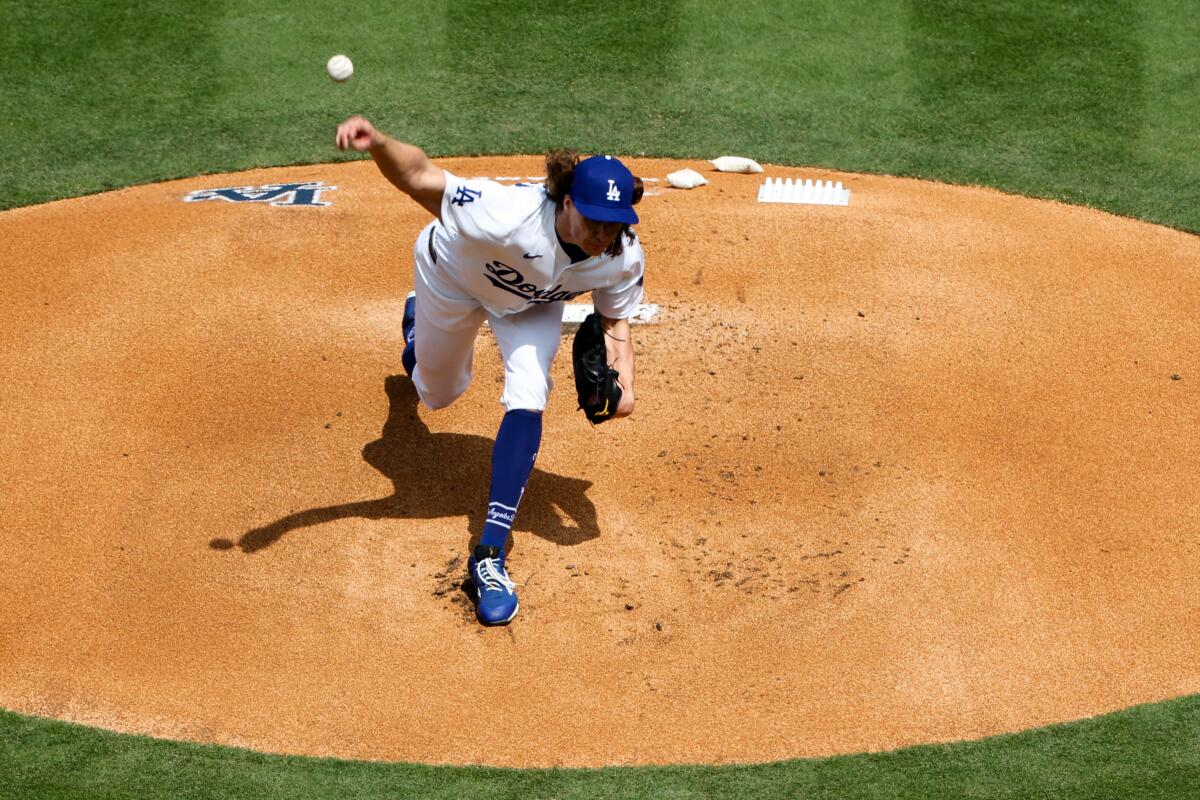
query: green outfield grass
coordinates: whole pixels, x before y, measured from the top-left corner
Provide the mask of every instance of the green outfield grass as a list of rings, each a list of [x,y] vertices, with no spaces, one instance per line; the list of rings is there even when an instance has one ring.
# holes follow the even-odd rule
[[[335,123],[351,112],[365,112],[387,129],[438,154],[527,153],[564,145],[629,154],[711,157],[732,152],[775,163],[815,165],[990,185],[1021,193],[1081,203],[1200,232],[1200,16],[1193,0],[1141,2],[990,2],[829,0],[726,3],[674,0],[659,2],[366,2],[336,10],[312,0],[28,2],[0,0],[0,64],[5,80],[0,128],[0,207],[11,207],[136,183],[265,165],[322,162],[341,158],[330,145]],[[358,73],[347,85],[336,86],[323,74],[324,59],[341,50],[353,56]]]
[[[563,144],[590,151],[705,158],[734,153],[768,162],[931,178],[1065,200],[1200,233],[1200,14],[1194,0],[1131,2],[868,2],[864,0],[723,3],[680,0],[651,3],[550,0],[440,3],[371,0],[338,6],[306,0],[125,0],[0,2],[0,209],[152,181],[262,166],[345,160],[331,145],[334,124],[355,111],[435,154],[536,153]],[[1186,698],[1072,724],[983,741],[871,755],[738,767],[532,771],[439,768],[286,758],[124,736],[0,712],[0,798],[381,798],[385,797],[596,798],[1179,798],[1200,796],[1200,698]],[[348,53],[358,69],[352,82],[336,86],[324,75],[324,60],[335,52]]]
[[[285,798],[289,799],[376,798],[564,800],[721,798],[727,800],[786,798],[849,800],[972,798],[1060,798],[1064,800],[1182,800],[1195,796],[1200,783],[1200,698],[1189,698],[1127,710],[1090,720],[974,742],[910,748],[896,752],[743,766],[696,766],[562,770],[516,770],[438,767],[283,757],[205,745],[184,744],[118,734],[0,712],[0,778],[0,797],[177,800],[184,798]]]

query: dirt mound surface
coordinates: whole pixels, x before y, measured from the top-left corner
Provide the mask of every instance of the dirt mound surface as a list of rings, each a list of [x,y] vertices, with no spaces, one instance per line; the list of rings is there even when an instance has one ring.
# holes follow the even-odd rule
[[[1200,239],[1186,234],[1068,206],[909,180],[770,167],[769,176],[843,180],[853,191],[850,207],[757,204],[758,176],[708,173],[711,185],[688,192],[665,187],[667,172],[697,163],[631,159],[636,174],[657,178],[640,208],[649,300],[662,306],[658,324],[637,328],[638,410],[632,419],[592,429],[573,408],[568,358],[559,357],[541,456],[518,518],[510,571],[520,584],[522,613],[508,629],[481,630],[461,589],[467,543],[481,527],[501,376],[491,336],[479,336],[474,387],[453,408],[421,410],[400,369],[402,300],[411,283],[411,242],[426,218],[364,162],[201,177],[1,213],[3,489],[1,500],[0,706],[114,729],[292,753],[425,762],[529,766],[761,761],[981,737],[1200,691],[1200,495],[1199,425]],[[538,158],[444,160],[458,174],[513,178],[543,175]],[[193,190],[248,187],[203,201]]]

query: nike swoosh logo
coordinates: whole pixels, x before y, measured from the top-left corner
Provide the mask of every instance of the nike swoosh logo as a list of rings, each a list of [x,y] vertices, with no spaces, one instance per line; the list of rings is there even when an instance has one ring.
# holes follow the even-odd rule
[[[524,258],[529,259],[535,259],[541,257],[541,254],[532,255],[527,252],[523,253]]]

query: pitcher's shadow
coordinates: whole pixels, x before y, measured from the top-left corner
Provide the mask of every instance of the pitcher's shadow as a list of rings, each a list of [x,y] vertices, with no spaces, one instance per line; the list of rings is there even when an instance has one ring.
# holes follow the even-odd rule
[[[365,445],[362,458],[393,482],[394,493],[388,497],[303,510],[243,534],[236,542],[220,537],[209,542],[213,549],[229,549],[235,546],[247,553],[263,550],[294,530],[354,516],[369,519],[403,518],[426,519],[454,516],[467,516],[471,546],[479,541],[485,514],[493,441],[483,436],[431,432],[417,414],[417,391],[407,377],[394,375],[385,379],[385,390],[389,399],[389,414],[380,438]],[[517,519],[519,528],[559,544],[574,545],[599,536],[595,506],[585,494],[592,482],[563,476],[535,468],[522,499]]]

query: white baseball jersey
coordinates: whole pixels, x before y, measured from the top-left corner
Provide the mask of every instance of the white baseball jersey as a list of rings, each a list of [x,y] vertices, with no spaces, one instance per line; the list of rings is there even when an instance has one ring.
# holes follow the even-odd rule
[[[597,313],[617,320],[632,316],[643,295],[644,254],[640,242],[625,240],[621,256],[600,255],[573,263],[561,246],[555,230],[555,204],[549,201],[545,187],[528,183],[509,186],[486,180],[465,180],[446,171],[446,188],[442,200],[440,222],[435,224],[430,246],[438,269],[495,316],[511,315],[535,305],[567,301],[590,291]]]

